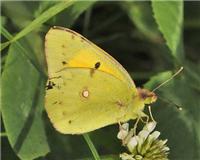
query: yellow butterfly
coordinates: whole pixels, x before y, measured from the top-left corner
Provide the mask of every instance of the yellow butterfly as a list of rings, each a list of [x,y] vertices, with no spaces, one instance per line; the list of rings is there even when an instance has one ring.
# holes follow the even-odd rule
[[[54,127],[60,132],[66,134],[79,134],[91,131],[112,124],[127,121],[131,119],[135,119],[144,115],[143,111],[145,104],[153,103],[157,98],[155,94],[145,89],[136,88],[136,86],[127,72],[114,58],[81,35],[69,29],[60,27],[53,27],[47,32],[45,39],[45,49],[48,71],[48,81],[45,100],[45,107],[49,117]]]

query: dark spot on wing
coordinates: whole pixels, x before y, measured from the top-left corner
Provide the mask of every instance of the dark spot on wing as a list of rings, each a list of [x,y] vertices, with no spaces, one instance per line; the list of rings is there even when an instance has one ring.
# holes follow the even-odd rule
[[[53,86],[55,86],[55,83],[51,81],[49,81],[47,86],[46,87],[47,90],[52,89],[53,89]]]
[[[59,101],[58,105],[59,103],[61,106],[62,102],[63,101]]]
[[[94,68],[91,68],[90,75],[92,78],[93,74],[94,76],[95,70],[99,68],[101,64],[100,62],[96,62],[94,66]]]
[[[53,29],[56,29],[65,31],[71,33],[73,35],[81,38],[81,42],[87,41],[86,42],[91,44],[91,42],[84,37],[78,33],[74,31],[67,28],[62,27],[58,26],[53,26]]]
[[[72,122],[72,120],[69,120],[68,123],[71,124]]]
[[[56,101],[52,104],[57,104],[59,102]]]
[[[63,66],[64,65],[68,63],[66,61],[62,61]]]
[[[98,63],[95,63],[95,69],[98,69],[100,67],[101,63],[100,62],[96,62]]]
[[[74,31],[70,30],[70,29],[58,26],[53,26],[53,29],[63,30],[64,31],[72,33],[71,34],[79,36],[79,34]]]
[[[64,44],[60,47],[65,48],[66,48],[66,46]]]
[[[122,101],[118,100],[117,102],[116,100],[116,104],[120,107],[124,107],[125,105]]]
[[[90,72],[90,76],[93,77],[95,69],[93,68],[91,68]]]

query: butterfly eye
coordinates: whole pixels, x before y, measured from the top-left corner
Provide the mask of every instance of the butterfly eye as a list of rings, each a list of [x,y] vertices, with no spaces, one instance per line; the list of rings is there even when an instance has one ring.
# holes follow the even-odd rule
[[[101,63],[99,62],[98,61],[95,65],[95,69],[98,69],[100,67]]]

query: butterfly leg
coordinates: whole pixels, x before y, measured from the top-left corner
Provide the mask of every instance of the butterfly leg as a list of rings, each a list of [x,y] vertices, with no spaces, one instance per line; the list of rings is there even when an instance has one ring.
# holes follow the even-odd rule
[[[150,116],[146,115],[142,117],[140,117],[141,122],[145,124],[147,124],[149,121],[149,117]],[[147,119],[144,119],[145,118]]]
[[[138,117],[134,125],[133,130],[134,135],[136,135],[137,126],[141,118],[139,117]]]
[[[150,121],[156,122],[154,118],[153,117],[151,110],[151,106],[148,106],[149,114],[149,116],[145,114],[142,116],[141,116],[140,120],[144,123],[146,124]],[[142,118],[147,118],[145,120]]]
[[[122,126],[121,122],[119,120],[118,122],[119,128],[123,127]]]
[[[151,110],[151,106],[149,105],[148,107],[151,120],[154,122],[156,122],[154,118],[153,117]]]

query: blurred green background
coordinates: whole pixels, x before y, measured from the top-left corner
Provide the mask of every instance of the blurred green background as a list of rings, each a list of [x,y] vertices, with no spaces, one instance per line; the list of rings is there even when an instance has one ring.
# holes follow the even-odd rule
[[[182,106],[183,110],[179,112],[174,104],[167,103],[158,98],[158,101],[152,105],[154,117],[158,121],[157,130],[161,131],[161,138],[168,139],[168,145],[170,148],[170,153],[169,158],[176,160],[200,160],[200,154],[200,52],[200,2],[185,2],[179,1],[173,2],[167,1],[163,2],[147,1],[143,2],[127,1],[108,2],[102,1],[70,1],[66,2],[56,1],[1,1],[1,7],[1,96],[1,133],[2,159],[8,160],[21,159],[44,159],[52,160],[93,159],[89,148],[81,135],[63,135],[57,132],[51,125],[44,109],[44,98],[46,78],[46,67],[44,61],[44,37],[50,27],[57,25],[70,28],[80,33],[99,46],[114,57],[125,67],[132,77],[137,86],[152,89],[168,78],[178,69],[183,66],[184,70],[180,75],[163,87],[156,91],[158,97],[176,104]],[[102,159],[118,159],[118,154],[126,150],[121,145],[116,136],[118,131],[118,125],[113,125],[89,133],[92,140]]]

